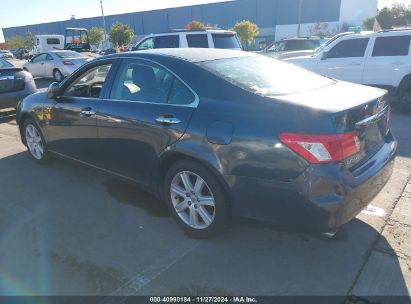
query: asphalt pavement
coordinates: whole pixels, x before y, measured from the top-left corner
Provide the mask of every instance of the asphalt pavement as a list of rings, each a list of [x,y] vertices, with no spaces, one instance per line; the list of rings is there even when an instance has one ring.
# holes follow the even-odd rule
[[[411,117],[397,112],[393,117],[393,128],[399,139],[399,148],[393,176],[384,189],[364,212],[340,230],[334,239],[328,240],[318,235],[293,232],[252,222],[235,221],[223,235],[211,240],[194,240],[185,235],[170,216],[164,204],[136,187],[86,168],[63,161],[53,161],[50,165],[42,166],[34,163],[19,140],[17,128],[13,120],[0,124],[0,253],[0,295],[255,295],[298,295],[361,296],[409,296],[411,285]],[[49,82],[42,80],[38,85],[46,87]]]

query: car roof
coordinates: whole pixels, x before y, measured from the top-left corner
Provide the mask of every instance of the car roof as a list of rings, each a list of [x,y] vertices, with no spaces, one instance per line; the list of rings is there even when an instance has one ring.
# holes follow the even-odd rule
[[[411,35],[411,29],[396,29],[392,30],[384,30],[376,32],[372,31],[363,31],[358,33],[352,32],[343,33],[342,32],[341,37],[371,37],[388,36],[407,35]]]
[[[132,56],[139,57],[138,54],[142,57],[152,56],[156,57],[172,57],[191,62],[193,63],[207,61],[223,59],[243,57],[248,57],[259,56],[256,54],[242,51],[223,49],[208,49],[196,48],[173,48],[171,49],[156,49],[124,53],[112,55],[109,57],[128,57]]]
[[[282,39],[279,41],[283,41],[298,40],[320,40],[324,38],[317,36],[311,36],[309,37],[291,37]]]
[[[193,30],[186,30],[182,29],[180,30],[174,30],[166,32],[154,34],[155,33],[146,36],[143,39],[151,37],[164,36],[172,35],[187,34],[204,34],[208,33],[215,34],[227,34],[234,35],[237,33],[236,32],[228,30],[217,29],[213,29]]]

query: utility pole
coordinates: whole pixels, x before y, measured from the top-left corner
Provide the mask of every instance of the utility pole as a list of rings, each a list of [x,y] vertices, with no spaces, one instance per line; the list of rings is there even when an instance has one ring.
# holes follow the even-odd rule
[[[106,47],[107,49],[107,37],[106,24],[104,12],[103,5],[103,0],[100,0],[101,8],[103,23],[104,39],[104,43],[103,47]]]
[[[299,8],[298,15],[298,27],[297,36],[300,37],[301,33],[301,24],[302,12],[302,8],[303,0],[299,0],[299,6],[298,10]]]

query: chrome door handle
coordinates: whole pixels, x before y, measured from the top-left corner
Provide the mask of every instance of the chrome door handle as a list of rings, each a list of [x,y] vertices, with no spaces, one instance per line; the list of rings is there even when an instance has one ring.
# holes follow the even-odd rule
[[[95,111],[91,110],[83,110],[80,112],[80,116],[85,117],[90,117],[95,115],[96,113]]]
[[[163,124],[177,124],[181,123],[181,120],[177,119],[179,118],[170,117],[166,117],[160,116],[156,118],[156,121]]]

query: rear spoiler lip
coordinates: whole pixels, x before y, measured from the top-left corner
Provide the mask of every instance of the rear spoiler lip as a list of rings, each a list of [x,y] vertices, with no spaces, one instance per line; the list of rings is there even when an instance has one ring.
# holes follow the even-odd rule
[[[356,127],[358,128],[365,127],[371,124],[376,122],[382,118],[385,114],[389,107],[390,106],[386,106],[379,112],[370,117],[367,118],[362,121],[356,123]]]

